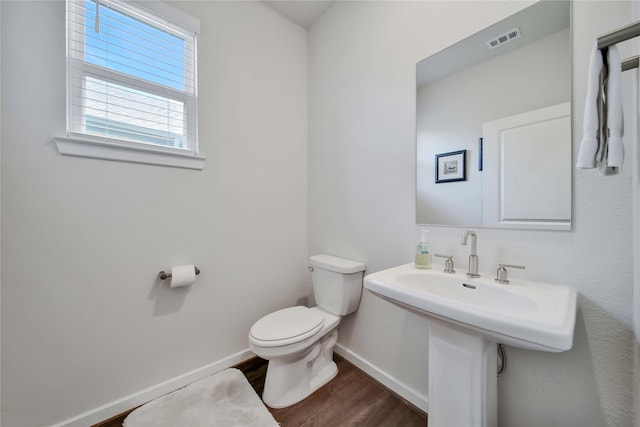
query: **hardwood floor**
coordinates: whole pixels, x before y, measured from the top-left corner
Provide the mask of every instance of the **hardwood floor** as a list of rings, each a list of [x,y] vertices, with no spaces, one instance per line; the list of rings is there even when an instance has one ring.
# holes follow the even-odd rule
[[[427,423],[427,415],[389,391],[346,360],[336,355],[334,358],[338,366],[339,373],[332,381],[301,402],[288,408],[278,409],[267,408],[282,427],[350,427],[354,426],[379,427],[425,427]],[[243,372],[258,395],[262,394],[267,365],[267,361],[258,358],[254,358],[235,366]],[[120,427],[128,412],[91,427]]]

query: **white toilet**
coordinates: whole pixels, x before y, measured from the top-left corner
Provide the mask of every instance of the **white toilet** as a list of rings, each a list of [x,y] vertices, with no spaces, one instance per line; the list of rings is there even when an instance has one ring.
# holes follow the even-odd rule
[[[362,281],[365,268],[363,263],[328,255],[315,255],[310,258],[314,296],[317,306],[310,308],[298,306],[278,310],[259,319],[252,327],[249,334],[250,349],[259,357],[269,360],[262,398],[265,404],[273,408],[283,408],[294,404],[304,399],[335,377],[338,371],[333,359],[333,348],[337,341],[337,327],[342,316],[349,314],[357,310],[362,292]]]

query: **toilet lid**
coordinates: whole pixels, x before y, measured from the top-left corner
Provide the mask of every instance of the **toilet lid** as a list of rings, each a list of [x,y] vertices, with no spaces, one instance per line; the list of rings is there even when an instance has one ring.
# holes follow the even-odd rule
[[[270,346],[277,346],[286,345],[301,341],[316,334],[322,327],[324,321],[322,316],[315,311],[303,306],[296,306],[279,310],[269,314],[258,320],[252,327],[250,331],[251,337],[259,341],[261,345]]]

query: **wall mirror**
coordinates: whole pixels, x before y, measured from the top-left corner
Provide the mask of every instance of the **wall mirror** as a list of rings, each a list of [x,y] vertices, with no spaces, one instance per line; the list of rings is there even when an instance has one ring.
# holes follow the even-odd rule
[[[416,180],[416,217],[418,225],[440,225],[474,227],[561,230],[571,229],[571,64],[570,1],[541,1],[419,62],[416,71]]]

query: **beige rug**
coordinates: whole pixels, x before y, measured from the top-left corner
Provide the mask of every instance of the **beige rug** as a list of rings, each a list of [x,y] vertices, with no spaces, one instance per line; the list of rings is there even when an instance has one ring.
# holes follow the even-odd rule
[[[123,427],[250,427],[278,427],[278,424],[266,408],[245,377],[238,369],[230,368],[193,383],[183,388],[152,401],[131,412],[124,421]]]

